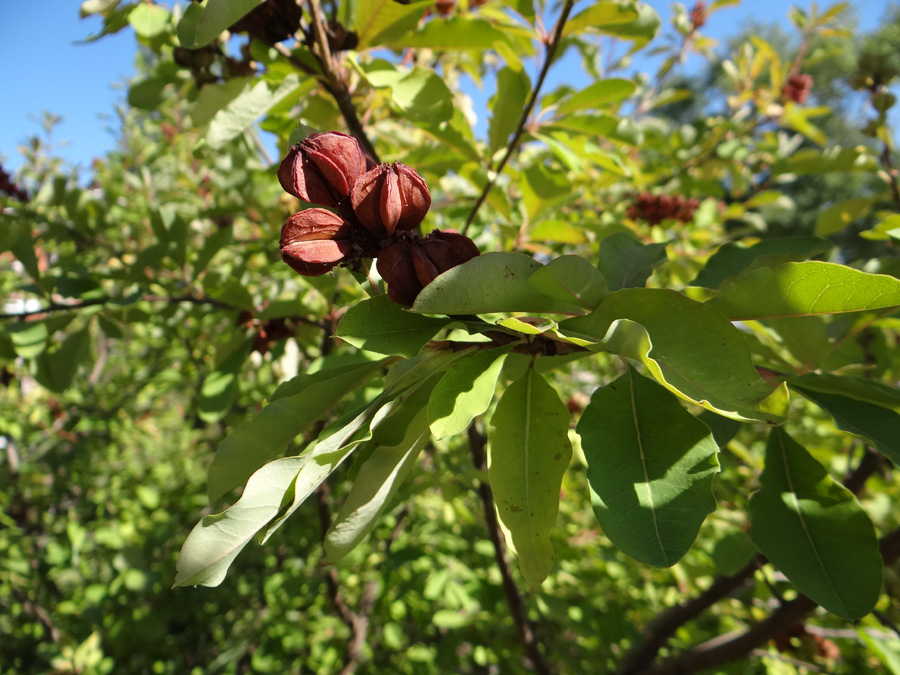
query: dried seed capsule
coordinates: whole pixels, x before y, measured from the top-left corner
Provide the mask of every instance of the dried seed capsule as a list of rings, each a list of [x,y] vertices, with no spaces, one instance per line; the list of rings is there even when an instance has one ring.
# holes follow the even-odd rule
[[[282,259],[298,273],[305,276],[319,276],[335,268],[352,249],[350,241],[351,226],[337,215],[324,209],[313,208],[305,210],[292,215],[282,228],[280,242]]]
[[[419,225],[430,207],[431,198],[424,180],[413,169],[395,161],[393,165],[381,164],[371,169],[360,177],[353,186],[350,195],[352,207],[357,218],[367,229],[377,236],[391,236],[397,230],[411,230]]]
[[[308,202],[325,206],[336,206],[343,198],[347,197],[354,182],[366,171],[367,159],[355,138],[338,132],[314,133],[291,149],[279,167],[278,174],[279,180],[285,191]]]

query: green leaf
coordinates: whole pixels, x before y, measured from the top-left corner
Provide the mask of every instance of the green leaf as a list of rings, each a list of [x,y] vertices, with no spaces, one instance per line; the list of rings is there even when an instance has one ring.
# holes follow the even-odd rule
[[[546,265],[538,269],[528,277],[528,284],[537,291],[554,299],[579,305],[589,309],[594,309],[607,293],[607,284],[602,274],[585,259],[575,255],[565,255],[553,259]]]
[[[803,259],[825,252],[831,247],[831,243],[819,237],[803,236],[763,240],[748,247],[736,242],[730,242],[720,247],[709,259],[704,267],[690,285],[716,289],[724,281],[738,275],[749,267],[756,267],[770,263],[774,258],[782,263],[792,261],[781,259],[788,256],[794,259]]]
[[[171,83],[170,79],[162,77],[151,77],[138,81],[129,87],[127,99],[130,106],[143,110],[153,110],[159,107],[164,98],[163,90]]]
[[[805,397],[812,401],[832,415],[837,426],[844,431],[868,439],[887,457],[896,465],[900,465],[900,392],[879,383],[851,377],[812,374],[808,376],[788,378],[788,383]],[[803,385],[809,382],[810,388]]]
[[[723,575],[731,575],[735,574],[745,567],[757,555],[757,550],[749,535],[743,531],[738,530],[728,534],[717,542],[712,554],[712,558],[718,572]]]
[[[834,172],[861,171],[870,170],[873,165],[873,159],[864,148],[846,148],[834,147],[823,151],[816,149],[806,149],[798,151],[789,157],[777,160],[773,167],[772,172],[774,176],[785,174],[808,175],[816,175]]]
[[[578,313],[581,308],[570,303],[563,303],[535,292],[528,282],[528,277],[542,265],[524,254],[495,252],[483,254],[442,274],[420,292],[412,308],[413,312],[451,315],[517,311],[532,312]]]
[[[833,205],[819,214],[816,221],[815,230],[816,234],[823,237],[833,235],[842,230],[858,219],[864,217],[871,208],[876,199],[872,197],[867,197],[848,200]]]
[[[215,115],[245,91],[249,89],[252,79],[248,77],[235,77],[221,84],[206,84],[201,88],[191,109],[191,120],[195,126],[202,127],[211,122]]]
[[[378,431],[370,442],[374,447],[371,454],[361,466],[348,495],[334,519],[324,539],[326,562],[336,562],[354,549],[370,531],[410,471],[421,449],[430,438],[426,415],[425,400],[415,400],[416,409],[413,417],[396,413],[385,420],[379,428],[392,423],[399,426],[401,439],[398,443],[388,444],[379,443]]]
[[[532,366],[523,375],[509,386],[502,396],[491,418],[488,432],[489,452],[488,474],[500,520],[508,533],[507,538],[518,557],[520,569],[527,580],[539,585],[549,573],[553,563],[553,550],[548,535],[556,521],[561,481],[573,452],[568,438],[569,414],[558,394]]]
[[[428,419],[432,434],[439,439],[459,433],[467,428],[472,419],[486,411],[493,397],[497,379],[511,347],[478,351],[455,364],[440,380],[432,393],[428,406]]]
[[[495,42],[508,42],[506,34],[486,20],[470,16],[457,15],[446,19],[432,20],[425,23],[421,30],[394,40],[390,46],[406,48],[424,48],[444,52],[471,50],[485,51],[494,48]]]
[[[525,71],[504,67],[497,75],[497,90],[489,104],[491,115],[489,123],[489,145],[491,154],[507,145],[510,136],[516,129],[531,88],[530,79]]]
[[[162,6],[150,4],[142,3],[136,6],[128,15],[128,20],[136,32],[140,37],[149,38],[155,37],[165,31],[171,15],[169,11]]]
[[[610,78],[597,81],[584,89],[578,91],[559,104],[556,114],[560,116],[574,112],[594,108],[623,100],[635,92],[636,86],[633,81],[620,78]]]
[[[881,589],[882,561],[874,527],[852,493],[832,479],[821,465],[782,429],[772,429],[766,449],[765,468],[760,477],[760,489],[750,500],[751,537],[760,550],[802,592],[829,611],[848,619],[857,619],[869,613],[874,607]]]
[[[412,357],[440,331],[452,322],[448,319],[426,317],[407,311],[392,301],[385,294],[365,300],[351,307],[342,318],[335,335],[358,348],[379,353]]]
[[[629,556],[647,564],[667,567],[676,563],[690,548],[706,516],[716,508],[712,488],[713,475],[719,470],[717,459],[718,447],[709,429],[684,409],[676,398],[660,385],[639,375],[632,368],[611,384],[596,390],[576,427],[588,465],[587,476],[591,489],[594,512],[606,536]]]
[[[215,114],[210,123],[206,138],[207,142],[212,149],[218,149],[250,128],[257,119],[282,99],[299,87],[300,81],[296,74],[289,74],[273,90],[266,81],[260,80],[250,88],[246,89]]]
[[[601,1],[594,3],[583,11],[567,21],[563,31],[563,37],[589,29],[604,27],[615,24],[622,24],[635,21],[639,18],[639,12],[616,1]]]
[[[606,280],[610,290],[644,286],[652,271],[660,264],[667,260],[665,243],[643,245],[625,233],[617,232],[601,240],[600,245],[598,268]]]
[[[235,349],[205,377],[201,389],[197,412],[200,419],[210,424],[220,419],[227,413],[238,394],[239,388],[238,375],[250,352],[251,341],[245,340]]]
[[[55,351],[42,353],[37,360],[37,371],[35,377],[39,383],[54,392],[61,393],[71,385],[76,373],[90,352],[90,335],[88,329],[84,328],[68,336]]]
[[[427,9],[431,7],[433,3],[429,0],[402,5],[392,0],[367,0],[358,4],[356,9],[354,29],[359,39],[358,50],[363,50],[373,46],[389,43],[414,30]]]
[[[305,455],[278,459],[264,465],[251,476],[239,500],[223,512],[205,517],[195,526],[182,547],[177,564],[176,586],[200,585],[217,586],[224,578],[229,566],[254,535],[279,516],[279,523],[298,507],[351,452],[357,445],[371,437],[370,427],[391,408],[380,398],[373,404],[350,420],[346,420]],[[290,497],[294,503],[285,513],[281,505]]]
[[[186,12],[182,22],[186,20],[190,22],[183,30],[179,25],[178,34],[183,47],[196,48],[201,47],[211,42],[232,25],[252,10],[255,6],[259,4],[261,0],[208,0],[202,8],[202,14],[195,12]]]
[[[659,15],[649,3],[641,3],[636,5],[638,16],[634,20],[623,23],[617,22],[600,26],[600,32],[616,37],[629,39],[635,42],[631,50],[634,51],[654,38],[659,30],[661,23]]]
[[[299,375],[280,387],[279,391],[286,390],[291,394],[278,397],[266,406],[254,417],[244,422],[228,435],[218,448],[208,472],[208,492],[210,502],[214,502],[234,488],[244,484],[257,469],[270,460],[292,440],[306,431],[343,397],[359,387],[376,371],[385,366],[387,359]]]
[[[442,78],[433,70],[419,66],[409,69],[398,67],[372,70],[364,74],[373,87],[389,87],[391,91],[391,99],[406,116],[415,121],[432,124],[450,120],[454,114],[453,96]]]
[[[49,333],[46,323],[42,321],[31,321],[27,322],[6,323],[3,327],[5,331],[10,337],[14,349],[17,355],[28,359],[36,357],[46,349]]]
[[[760,267],[726,284],[707,304],[734,320],[758,319],[841,313],[900,306],[900,279],[887,275],[871,274],[833,263],[810,261],[794,263],[788,263],[773,269]]]
[[[760,420],[779,424],[787,415],[788,399],[786,385],[774,389],[760,378],[751,361],[748,343],[742,333],[719,313],[672,290],[635,288],[617,291],[607,295],[596,310],[589,315],[566,320],[559,324],[559,331],[565,335],[588,341],[595,350],[608,351],[642,362],[657,381],[674,393],[711,411],[737,420]]]

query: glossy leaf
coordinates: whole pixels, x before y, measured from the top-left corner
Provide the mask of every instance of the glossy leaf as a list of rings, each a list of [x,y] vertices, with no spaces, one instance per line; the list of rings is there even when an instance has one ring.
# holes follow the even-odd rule
[[[603,239],[600,244],[598,268],[605,278],[610,290],[644,286],[652,271],[667,259],[664,243],[643,245],[624,233],[615,233]]]
[[[873,609],[880,593],[882,574],[882,560],[874,527],[852,493],[834,481],[822,466],[782,429],[772,429],[766,449],[765,468],[760,477],[760,490],[751,498],[749,509],[752,540],[775,566],[802,592],[831,612],[848,619],[860,618]]]
[[[263,80],[246,89],[213,116],[206,138],[208,144],[215,149],[220,148],[250,128],[257,119],[290,93],[297,89],[300,83],[299,77],[293,73],[284,77],[276,87],[272,88],[270,84]]]
[[[594,29],[615,24],[621,24],[635,21],[639,16],[637,11],[618,2],[608,1],[595,2],[578,14],[570,18],[564,26],[563,36],[571,35],[589,29]]]
[[[299,375],[283,385],[279,390],[289,387],[290,395],[278,397],[263,408],[256,416],[245,421],[230,433],[218,448],[208,473],[208,491],[210,502],[215,501],[234,488],[244,484],[251,474],[271,459],[293,439],[307,430],[344,396],[361,386],[377,370],[385,366],[387,359]]]
[[[509,351],[509,347],[496,349],[477,351],[457,363],[444,375],[435,388],[428,403],[428,420],[432,434],[439,439],[462,432],[467,428],[472,419],[486,411],[493,397],[497,379]]]
[[[431,314],[464,314],[519,311],[536,312],[576,313],[580,311],[579,307],[570,303],[563,303],[538,293],[528,284],[528,277],[542,265],[528,256],[516,253],[485,253],[442,274],[420,292],[412,308],[415,312]]]
[[[510,385],[503,394],[491,418],[488,432],[489,452],[488,474],[498,513],[512,547],[516,552],[521,570],[526,579],[535,584],[541,583],[549,573],[553,563],[553,550],[548,535],[556,521],[561,481],[570,459],[572,451],[568,436],[569,414],[558,393],[530,366],[524,374]]]
[[[582,257],[573,255],[565,255],[553,259],[528,277],[528,284],[534,289],[547,296],[563,302],[576,304],[588,309],[593,309],[598,305],[607,292],[606,280],[598,270]]]
[[[560,322],[559,329],[562,334],[587,341],[594,350],[611,352],[642,362],[657,381],[674,393],[711,411],[738,420],[760,420],[779,424],[787,415],[788,397],[785,385],[774,389],[760,378],[751,360],[748,344],[741,332],[719,313],[672,290],[633,288],[610,293],[592,314]]]
[[[878,383],[850,377],[813,375],[810,377],[788,378],[791,387],[832,415],[837,426],[844,431],[868,439],[887,457],[896,465],[900,467],[900,408],[898,404],[900,393]],[[812,385],[807,387],[804,383]]]
[[[786,257],[797,260],[804,259],[827,251],[831,246],[830,242],[819,237],[803,236],[762,240],[750,246],[744,246],[737,243],[730,242],[722,246],[709,258],[704,267],[690,285],[717,288],[725,280],[736,276],[749,267],[754,267],[776,260],[780,262],[790,262]]]
[[[355,305],[348,310],[339,324],[336,335],[358,348],[379,353],[399,355],[409,357],[416,355],[439,331],[452,323],[449,319],[426,317],[407,311],[389,299],[386,295],[368,299]]]
[[[707,304],[734,320],[758,319],[840,313],[900,306],[900,279],[886,275],[866,273],[852,268],[832,263],[810,261],[786,264],[776,268],[759,268],[744,275],[725,285]]]
[[[403,5],[392,0],[367,0],[356,5],[354,29],[359,39],[358,49],[362,50],[372,46],[388,43],[412,31],[432,3],[427,0]]]
[[[689,550],[706,516],[716,508],[712,488],[713,475],[719,470],[717,458],[718,447],[709,429],[684,409],[676,398],[664,388],[630,369],[614,382],[595,391],[576,428],[588,463],[587,476],[591,488],[594,512],[606,536],[627,554],[644,563],[659,566],[672,566]]]
[[[421,47],[444,52],[470,50],[491,50],[497,42],[506,42],[507,38],[504,32],[486,20],[470,16],[457,15],[446,19],[427,21],[420,31],[403,36],[391,46],[409,48]]]
[[[183,20],[188,19],[194,24],[192,33],[179,28],[179,36],[182,40],[182,47],[195,48],[203,46],[214,40],[223,32],[249,12],[258,4],[261,0],[209,0],[203,7],[203,12],[195,16],[186,14]],[[192,37],[192,41],[185,41]]]

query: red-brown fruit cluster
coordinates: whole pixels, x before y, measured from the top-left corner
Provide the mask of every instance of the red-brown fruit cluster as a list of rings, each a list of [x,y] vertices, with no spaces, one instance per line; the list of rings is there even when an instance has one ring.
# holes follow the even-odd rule
[[[29,197],[26,191],[19,187],[12,179],[11,175],[8,173],[0,165],[0,192],[8,195],[24,203],[28,201]]]
[[[431,205],[431,198],[426,184],[414,169],[399,162],[377,164],[363,152],[355,138],[338,132],[315,133],[291,148],[278,170],[279,182],[287,192],[307,202],[337,209],[309,208],[292,215],[282,229],[280,243],[282,259],[302,276],[316,276],[327,273],[342,263],[352,263],[362,258],[378,258],[377,269],[387,284],[389,297],[400,304],[411,305],[420,291],[439,274],[480,254],[471,239],[452,231],[435,231],[422,239],[416,231]]]
[[[813,85],[813,79],[811,75],[805,74],[791,74],[782,89],[782,96],[784,100],[792,101],[799,104],[805,103]]]
[[[705,24],[707,19],[707,12],[706,3],[702,0],[698,0],[692,9],[690,14],[693,30],[697,30]]]
[[[645,192],[638,195],[634,204],[628,207],[627,216],[633,220],[644,219],[649,225],[656,225],[666,219],[670,219],[685,223],[692,221],[694,213],[701,203],[698,198],[686,198],[682,196],[660,195]]]

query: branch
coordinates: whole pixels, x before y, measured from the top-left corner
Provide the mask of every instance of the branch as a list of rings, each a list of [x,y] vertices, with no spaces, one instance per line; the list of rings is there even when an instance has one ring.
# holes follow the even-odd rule
[[[796,599],[781,606],[766,619],[743,633],[724,635],[696,646],[676,657],[657,666],[641,671],[642,675],[681,675],[719,666],[741,658],[793,626],[804,617],[818,607],[817,603],[802,594]],[[880,539],[880,549],[885,565],[890,565],[900,557],[900,528]]]
[[[312,18],[312,30],[314,39],[318,49],[316,57],[320,64],[324,77],[323,84],[334,99],[352,135],[356,137],[362,145],[364,149],[376,162],[380,161],[373,145],[367,135],[359,118],[346,83],[338,74],[338,67],[331,53],[325,26],[325,20],[318,0],[309,0],[308,4]]]
[[[510,571],[502,535],[494,508],[490,485],[484,481],[479,481],[478,492],[483,503],[486,522],[495,553],[495,559],[502,577],[502,585],[507,604],[516,627],[526,655],[531,662],[534,672],[540,675],[548,675],[552,672],[540,651],[538,640],[533,629],[528,620],[523,600]],[[484,449],[486,438],[480,434],[472,423],[469,427],[468,432],[470,450],[475,468],[484,473],[487,469]]]
[[[677,631],[681,627],[698,616],[711,606],[733,593],[752,578],[756,570],[768,562],[765,556],[758,554],[748,565],[734,575],[717,577],[709,588],[684,604],[674,606],[656,617],[643,631],[644,641],[627,652],[618,671],[622,675],[630,675],[655,671],[646,669],[652,664],[659,651]],[[844,484],[854,495],[863,488],[867,479],[871,476],[883,465],[884,458],[866,445],[865,453],[856,469],[845,479]]]
[[[46,307],[19,313],[6,313],[0,314],[0,320],[11,319],[22,319],[33,316],[63,311],[75,311],[89,307],[116,301],[119,298],[108,297],[93,299],[71,304],[61,304],[52,302]],[[169,296],[143,295],[135,301],[174,303],[180,303],[185,302],[197,305],[209,305],[228,310],[239,311],[239,308],[230,304],[213,298],[189,296]]]
[[[574,4],[574,0],[566,0],[563,6],[551,40],[547,47],[545,59],[534,88],[521,116],[512,139],[494,173],[494,177],[489,179],[482,192],[476,201],[461,232],[465,235],[469,227],[476,217],[477,213],[496,183],[506,164],[519,145],[529,117],[535,105],[542,86],[553,60],[562,37],[563,29]]]

